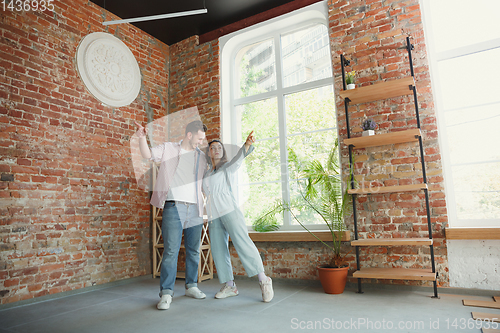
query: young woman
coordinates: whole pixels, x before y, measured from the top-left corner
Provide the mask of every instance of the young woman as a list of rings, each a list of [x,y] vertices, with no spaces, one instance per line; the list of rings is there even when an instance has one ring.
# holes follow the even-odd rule
[[[228,162],[225,148],[219,140],[214,140],[209,143],[207,150],[209,165],[203,180],[203,187],[207,200],[207,213],[209,221],[209,229],[211,244],[211,249],[220,283],[225,283],[220,291],[215,294],[215,298],[220,299],[238,295],[238,291],[234,279],[228,245],[229,235],[248,276],[258,275],[259,283],[261,288],[263,301],[270,302],[274,296],[271,278],[265,275],[262,260],[255,245],[249,236],[242,212],[238,207],[232,186],[232,179],[241,165],[245,157],[255,149],[252,145],[255,141],[252,131],[247,138],[245,143],[232,160]]]

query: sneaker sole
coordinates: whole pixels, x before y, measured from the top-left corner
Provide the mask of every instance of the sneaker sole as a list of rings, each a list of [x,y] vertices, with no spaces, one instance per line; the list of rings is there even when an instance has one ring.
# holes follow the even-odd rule
[[[184,296],[196,299],[205,299],[206,297],[206,295],[202,297],[196,297],[192,295],[186,295]]]
[[[223,297],[220,297],[214,296],[215,299],[224,299],[230,297],[237,296],[240,294],[234,294],[230,295],[227,295]]]
[[[165,308],[162,308],[157,306],[157,309],[160,310],[168,310],[169,308],[170,307]]]

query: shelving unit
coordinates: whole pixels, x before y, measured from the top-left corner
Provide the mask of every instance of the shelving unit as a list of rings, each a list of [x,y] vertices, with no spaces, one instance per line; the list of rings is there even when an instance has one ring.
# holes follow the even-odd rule
[[[153,278],[160,276],[163,253],[164,247],[161,228],[162,224],[162,210],[152,205],[153,215],[153,231],[152,235],[153,249]],[[198,282],[213,278],[213,259],[211,251],[209,234],[208,231],[208,224],[204,223],[202,231],[200,249],[200,259],[198,269]],[[153,189],[154,186],[160,163],[153,163]],[[185,278],[185,272],[181,271],[178,271],[176,277],[179,278]],[[181,251],[185,249],[184,244],[182,242]]]
[[[417,97],[411,53],[413,46],[407,36],[406,47],[408,54],[411,76],[403,78],[375,84],[346,91],[345,72],[344,66],[349,66],[349,61],[341,54],[343,89],[339,94],[344,100],[347,130],[347,138],[343,141],[349,148],[349,162],[352,169],[353,165],[353,150],[357,149],[402,143],[417,142],[420,150],[420,159],[422,167],[422,184],[360,188],[356,189],[353,179],[348,193],[352,195],[353,201],[353,211],[355,240],[350,243],[356,250],[357,269],[352,276],[358,279],[358,292],[362,293],[361,278],[379,279],[418,280],[433,281],[434,291],[434,297],[438,298],[437,285],[437,276],[435,264],[428,190],[423,147]],[[410,191],[424,191],[428,229],[428,238],[391,238],[359,239],[356,205],[356,199],[358,195],[373,195],[385,193],[407,192]],[[366,103],[413,94],[417,124],[416,128],[372,136],[351,138],[351,133],[349,121],[349,105]],[[361,268],[360,251],[360,246],[429,246],[430,253],[431,269],[386,268]]]

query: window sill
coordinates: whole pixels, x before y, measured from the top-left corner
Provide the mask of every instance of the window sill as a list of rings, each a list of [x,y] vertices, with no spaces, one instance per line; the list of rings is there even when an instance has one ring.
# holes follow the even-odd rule
[[[446,239],[459,240],[469,239],[488,240],[492,239],[496,240],[500,239],[500,228],[486,227],[482,227],[478,228],[446,228],[445,231]]]
[[[273,241],[274,242],[297,241],[319,241],[307,231],[273,231],[271,232],[249,232],[250,238],[255,242]],[[314,234],[319,237],[323,241],[331,241],[332,239],[331,233],[328,231],[314,231]],[[343,231],[341,241],[350,241],[350,231]]]

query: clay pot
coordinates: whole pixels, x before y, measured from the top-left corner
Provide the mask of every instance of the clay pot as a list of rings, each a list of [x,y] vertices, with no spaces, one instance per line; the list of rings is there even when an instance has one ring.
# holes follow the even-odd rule
[[[325,293],[332,294],[340,294],[344,291],[347,279],[348,271],[348,267],[339,268],[335,268],[317,267],[321,284],[322,284]]]

